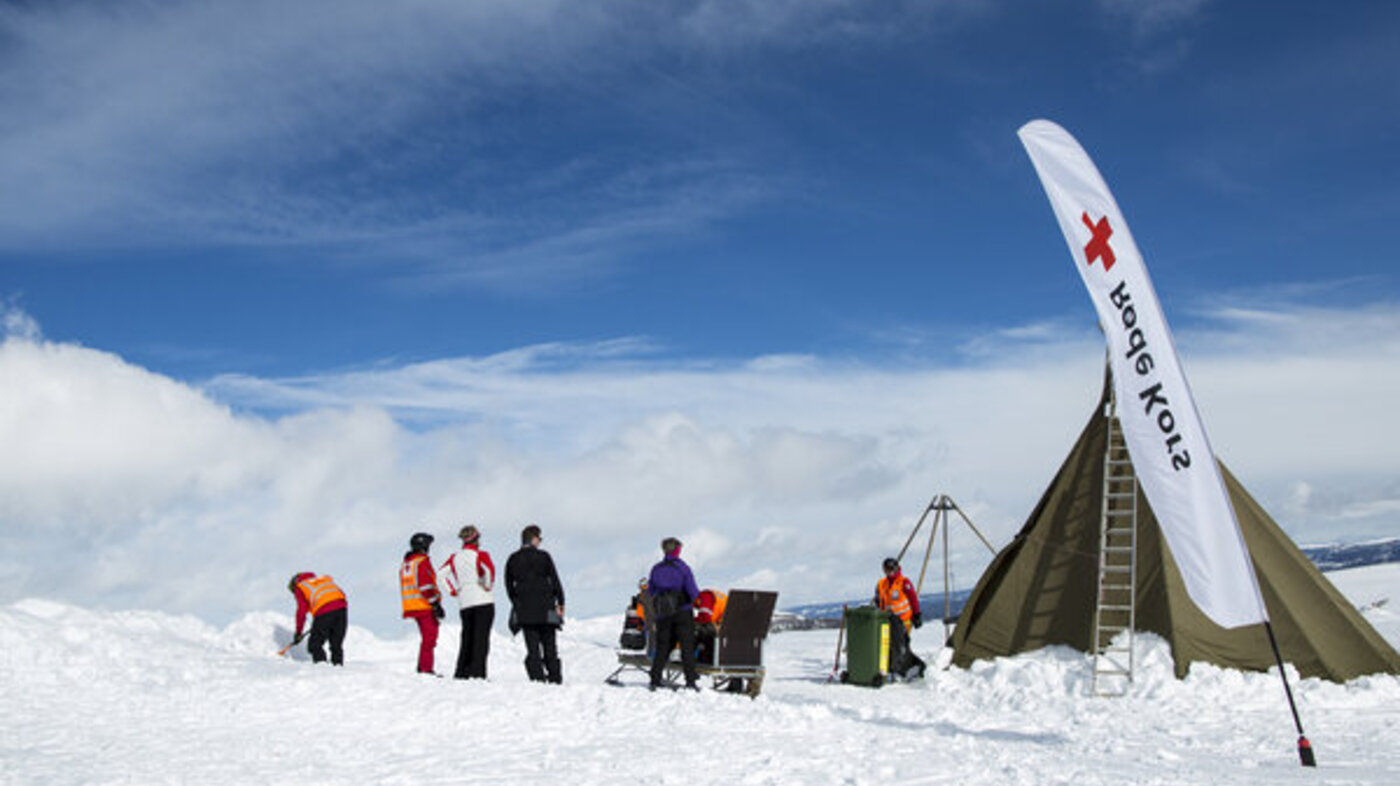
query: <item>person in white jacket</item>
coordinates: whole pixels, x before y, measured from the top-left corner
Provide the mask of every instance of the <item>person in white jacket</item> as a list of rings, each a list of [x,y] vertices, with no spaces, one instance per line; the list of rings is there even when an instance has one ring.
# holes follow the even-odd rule
[[[489,553],[479,548],[480,532],[476,526],[467,525],[460,530],[459,535],[463,544],[461,550],[453,554],[443,563],[438,572],[451,596],[457,598],[462,623],[461,642],[454,676],[458,679],[486,678],[491,629],[494,621],[493,589],[495,580],[495,569]]]

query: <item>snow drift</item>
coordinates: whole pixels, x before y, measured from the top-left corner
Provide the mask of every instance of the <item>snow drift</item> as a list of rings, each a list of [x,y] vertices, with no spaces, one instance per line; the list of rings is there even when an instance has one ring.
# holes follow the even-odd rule
[[[1082,654],[1060,648],[948,671],[931,670],[926,680],[874,690],[830,683],[835,631],[789,632],[769,638],[765,692],[756,700],[725,694],[650,694],[635,676],[629,688],[604,686],[621,618],[571,621],[561,634],[564,686],[526,683],[521,643],[498,633],[493,640],[490,681],[468,683],[415,675],[415,637],[385,640],[351,624],[343,670],[274,655],[290,636],[290,614],[252,613],[220,629],[192,617],[153,612],[94,612],[43,600],[26,600],[0,609],[0,686],[7,710],[0,718],[0,765],[6,783],[452,783],[903,784],[1274,784],[1332,782],[1379,785],[1400,782],[1400,677],[1368,677],[1343,685],[1305,679],[1295,684],[1305,724],[1320,757],[1318,772],[1297,767],[1292,729],[1278,677],[1197,666],[1186,680],[1174,680],[1166,645],[1151,636],[1139,637],[1140,676],[1127,699],[1086,698],[1087,666]],[[1329,574],[1391,642],[1400,640],[1400,618],[1391,604],[1400,564]],[[947,661],[933,624],[916,633],[915,644],[930,664]],[[447,626],[438,649],[439,668],[451,667],[457,629]]]

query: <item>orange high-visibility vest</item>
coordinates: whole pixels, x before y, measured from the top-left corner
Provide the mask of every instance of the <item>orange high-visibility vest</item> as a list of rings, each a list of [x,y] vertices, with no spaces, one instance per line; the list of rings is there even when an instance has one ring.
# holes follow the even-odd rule
[[[405,613],[431,610],[432,606],[424,596],[418,580],[418,567],[423,560],[427,559],[426,555],[417,554],[404,561],[401,570],[401,580],[402,606]]]
[[[344,601],[346,596],[340,588],[335,584],[329,575],[304,579],[296,585],[306,599],[310,608],[310,612],[314,617],[328,604],[335,601]]]
[[[713,614],[713,621],[717,626],[722,624],[727,604],[727,595],[717,591],[714,593],[716,598]]]
[[[879,607],[893,612],[903,621],[907,631],[911,627],[913,614],[911,605],[903,588],[905,580],[901,573],[895,576],[882,578],[877,584],[877,595]]]

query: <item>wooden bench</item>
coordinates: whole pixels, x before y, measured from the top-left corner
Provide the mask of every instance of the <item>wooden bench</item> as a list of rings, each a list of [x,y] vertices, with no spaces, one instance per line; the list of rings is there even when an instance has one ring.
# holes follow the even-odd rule
[[[709,660],[697,660],[696,669],[701,678],[709,679],[714,690],[746,694],[752,698],[760,694],[765,674],[763,659],[763,643],[767,636],[777,598],[777,592],[750,590],[731,590],[728,594],[728,604]],[[623,673],[641,671],[649,681],[652,659],[648,653],[655,650],[654,625],[646,624],[647,649],[643,651],[617,649],[618,668],[604,680],[609,684],[621,685]],[[662,677],[664,685],[673,688],[683,684],[684,672],[678,651],[673,651],[667,661]],[[647,620],[654,619],[650,596],[643,592],[642,601]]]

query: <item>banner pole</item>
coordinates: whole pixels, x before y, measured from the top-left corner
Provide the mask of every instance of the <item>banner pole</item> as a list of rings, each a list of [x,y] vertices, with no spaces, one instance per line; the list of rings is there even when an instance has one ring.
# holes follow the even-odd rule
[[[1301,766],[1308,767],[1316,767],[1316,761],[1310,742],[1306,737],[1301,723],[1295,701],[1288,681],[1280,651],[1270,622],[1266,620],[1264,624],[1272,650],[1276,660],[1296,729],[1299,735],[1298,740],[1298,750]]]

